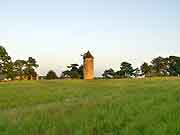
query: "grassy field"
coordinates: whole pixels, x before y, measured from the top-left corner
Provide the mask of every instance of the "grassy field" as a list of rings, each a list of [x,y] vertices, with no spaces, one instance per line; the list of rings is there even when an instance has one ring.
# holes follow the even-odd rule
[[[0,135],[180,135],[180,79],[176,78],[153,78],[155,79],[125,80],[95,80],[91,81],[75,80],[36,81],[11,82],[5,83],[0,83]]]

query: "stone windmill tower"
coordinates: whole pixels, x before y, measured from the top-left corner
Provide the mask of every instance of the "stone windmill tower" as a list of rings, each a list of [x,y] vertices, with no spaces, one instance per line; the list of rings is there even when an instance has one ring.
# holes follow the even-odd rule
[[[89,51],[83,55],[83,65],[84,79],[86,80],[90,80],[94,79],[94,58],[90,52]]]

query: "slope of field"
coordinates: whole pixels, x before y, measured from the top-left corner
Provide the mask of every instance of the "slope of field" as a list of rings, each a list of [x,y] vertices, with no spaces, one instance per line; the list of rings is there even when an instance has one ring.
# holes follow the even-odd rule
[[[131,80],[95,80],[91,81],[75,80],[36,81],[26,81],[18,82],[0,83],[0,135],[180,135],[180,79],[176,78],[155,78],[153,79]]]

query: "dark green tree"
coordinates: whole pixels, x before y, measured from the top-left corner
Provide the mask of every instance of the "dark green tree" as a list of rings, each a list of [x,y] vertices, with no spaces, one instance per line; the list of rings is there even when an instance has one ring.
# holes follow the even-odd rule
[[[67,70],[63,72],[62,73],[61,78],[66,78],[79,79],[83,79],[83,66],[82,65],[80,66],[77,64],[72,64],[69,66],[66,67],[70,70]]]
[[[83,79],[84,77],[83,65],[81,65],[80,67],[79,65],[78,72],[80,76],[80,79]]]
[[[6,50],[3,46],[0,46],[0,72],[5,75],[5,77],[9,79],[10,77],[10,79],[14,79],[15,76],[14,71],[13,63],[11,58],[8,54]]]
[[[36,73],[35,69],[39,67],[39,66],[34,58],[31,57],[30,56],[26,62],[25,68],[24,71],[25,75],[29,76],[28,77],[28,80],[30,80]]]
[[[141,71],[139,68],[135,68],[133,72],[133,74],[136,78],[137,77],[140,75]]]
[[[145,62],[145,63],[142,64],[140,68],[143,75],[147,76],[151,76],[152,71],[153,73],[152,69],[152,65],[149,65],[149,64]]]
[[[58,78],[56,74],[53,70],[51,70],[47,73],[46,78],[47,79],[49,80],[56,79]]]
[[[151,63],[152,63],[153,68],[156,74],[156,76],[168,75],[168,60],[166,58],[160,57],[156,57],[158,58],[154,58]]]
[[[70,71],[74,71],[78,72],[78,69],[79,65],[77,64],[72,64],[69,66],[66,67],[70,69]]]
[[[8,54],[6,50],[3,46],[0,46],[0,70],[3,72],[5,69],[5,64],[9,62],[11,59],[11,58]]]
[[[14,80],[15,76],[16,76],[14,68],[14,65],[12,61],[8,62],[5,66],[6,70],[5,75],[7,79],[9,79]]]
[[[167,59],[169,59],[169,70],[168,70],[170,75],[173,76],[180,76],[180,57],[175,56],[171,56]]]
[[[120,70],[116,72],[115,73],[114,78],[118,79],[126,77],[124,75],[124,72]]]
[[[104,73],[102,75],[103,77],[109,79],[114,78],[115,72],[112,68],[109,69],[104,71]]]
[[[75,79],[76,78],[80,78],[81,77],[79,73],[79,65],[77,64],[72,64],[69,66],[67,66],[70,70],[69,74],[71,78]]]
[[[127,62],[122,62],[120,66],[120,72],[122,73],[123,77],[128,78],[126,77],[131,77],[133,74],[134,70],[132,66],[133,65]]]
[[[24,60],[16,60],[14,63],[15,74],[20,77],[20,81],[21,80],[23,79],[24,71],[26,65],[26,61]]]
[[[62,79],[67,78],[71,78],[71,74],[69,70],[64,70],[66,71],[63,71],[60,77]]]

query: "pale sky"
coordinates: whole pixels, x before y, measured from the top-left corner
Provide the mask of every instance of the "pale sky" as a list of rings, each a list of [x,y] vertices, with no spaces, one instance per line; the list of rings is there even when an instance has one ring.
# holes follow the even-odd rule
[[[36,58],[40,66],[38,71],[42,76],[50,69],[55,70],[58,74],[65,69],[68,64],[75,63],[82,63],[82,58],[80,55],[88,50],[91,51],[95,58],[95,71],[97,76],[102,74],[105,69],[110,68],[118,69],[121,62],[124,61],[128,61],[132,63],[134,67],[139,66],[145,61],[149,62],[153,58],[159,56],[164,56],[175,55],[180,56],[180,0],[0,0],[0,45],[3,45],[14,59],[25,59],[29,56]]]

